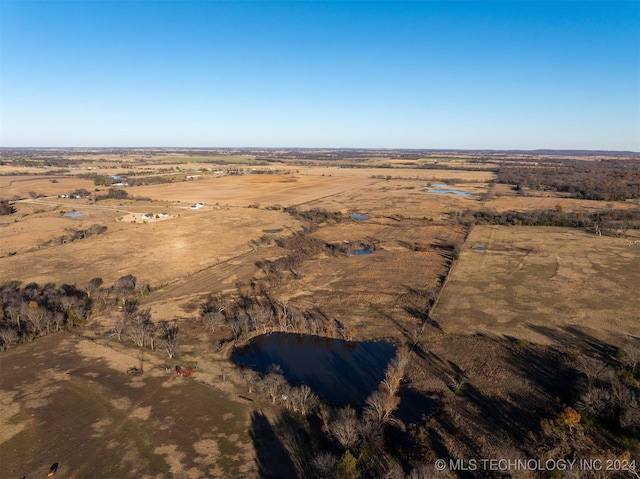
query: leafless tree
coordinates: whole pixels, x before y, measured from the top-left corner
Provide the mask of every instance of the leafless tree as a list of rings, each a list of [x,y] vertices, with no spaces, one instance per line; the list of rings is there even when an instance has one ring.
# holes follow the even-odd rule
[[[96,277],[87,282],[85,286],[85,290],[88,296],[91,297],[91,296],[103,283],[103,282],[102,278]]]
[[[389,422],[398,422],[392,416],[393,411],[397,408],[400,400],[397,396],[387,394],[381,391],[374,391],[366,400],[365,415],[381,424]]]
[[[247,387],[247,391],[250,393],[253,393],[259,378],[258,374],[254,371],[248,368],[243,368],[241,371],[241,376],[243,380]]]
[[[4,328],[0,328],[0,351],[5,351],[11,348],[15,344],[19,341],[19,337],[18,333],[15,329],[11,328],[7,328],[3,327]]]
[[[636,341],[628,341],[622,348],[624,355],[625,363],[630,367],[631,371],[635,374],[637,368],[640,361],[640,344]]]
[[[302,385],[291,389],[290,394],[290,402],[295,412],[300,412],[303,416],[308,414],[316,405],[318,401],[317,396],[313,392],[310,387],[306,385]]]
[[[150,308],[137,313],[129,325],[126,330],[127,335],[134,344],[139,347],[144,347],[150,337],[151,321]]]
[[[346,406],[338,411],[335,418],[330,424],[330,432],[345,449],[352,449],[358,442],[360,438],[360,434],[359,421],[357,417],[356,412],[351,406]]]
[[[285,385],[286,385],[286,381],[282,375],[278,373],[274,372],[269,372],[263,379],[261,383],[261,387],[264,391],[271,399],[273,404],[279,398]]]
[[[215,332],[220,325],[224,324],[225,318],[225,312],[228,306],[226,300],[220,295],[218,295],[209,297],[207,301],[201,306],[201,317],[204,325],[211,333]]]
[[[579,408],[592,415],[597,416],[607,409],[611,401],[611,393],[605,389],[596,387],[589,387],[582,395],[578,404]]]
[[[588,383],[588,387],[590,388],[595,380],[600,378],[606,370],[607,368],[606,364],[602,361],[590,356],[583,355],[577,360],[577,365],[580,371],[587,377]]]
[[[178,335],[179,327],[176,319],[170,323],[166,321],[159,322],[161,335],[160,337],[161,343],[161,348],[165,351],[169,358],[173,358],[178,344]]]
[[[335,473],[337,461],[337,458],[333,455],[329,453],[321,453],[314,457],[311,463],[318,479],[330,479],[335,477]]]

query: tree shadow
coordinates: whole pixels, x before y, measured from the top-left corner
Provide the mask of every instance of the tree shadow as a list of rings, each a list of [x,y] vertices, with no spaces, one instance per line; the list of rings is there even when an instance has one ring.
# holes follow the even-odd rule
[[[560,346],[569,349],[577,349],[582,353],[590,356],[604,358],[615,356],[617,348],[586,333],[573,326],[567,326],[555,328],[539,325],[529,324],[528,327],[533,331],[544,336],[553,341]]]
[[[254,411],[251,415],[250,436],[252,439],[256,453],[256,461],[258,468],[258,474],[261,479],[284,479],[297,478],[298,476],[295,466],[286,448],[274,428],[264,414],[258,411]]]

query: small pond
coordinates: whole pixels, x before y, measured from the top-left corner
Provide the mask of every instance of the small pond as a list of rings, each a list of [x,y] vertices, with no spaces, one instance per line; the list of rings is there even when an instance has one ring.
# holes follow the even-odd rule
[[[372,250],[370,249],[353,249],[348,252],[349,255],[353,255],[357,256],[364,255],[368,255],[372,254]]]
[[[358,214],[355,213],[350,215],[350,217],[353,219],[360,220],[362,221],[367,219],[367,217],[366,215]]]
[[[435,188],[431,188],[425,191],[429,192],[427,193],[446,194],[453,194],[463,196],[472,196],[472,194],[468,192],[461,190],[449,189]]]
[[[62,216],[69,217],[78,217],[84,215],[84,213],[82,212],[68,212],[70,213],[66,213]]]
[[[282,228],[278,228],[280,229],[270,229],[264,230],[262,231],[268,234],[276,234],[282,231]]]
[[[286,379],[293,385],[307,384],[321,397],[328,402],[339,405],[351,404],[362,405],[367,397],[373,392],[384,377],[384,372],[389,361],[395,354],[395,345],[385,341],[349,342],[344,340],[307,335],[286,333],[274,333],[253,338],[247,346],[234,350],[231,358],[234,363],[249,367],[260,372],[266,372],[272,364],[279,365]]]

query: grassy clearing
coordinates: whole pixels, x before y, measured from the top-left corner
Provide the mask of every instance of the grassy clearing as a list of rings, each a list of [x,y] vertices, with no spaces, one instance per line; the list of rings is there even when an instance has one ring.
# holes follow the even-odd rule
[[[466,246],[453,270],[432,316],[448,332],[468,334],[478,332],[501,336],[510,336],[538,342],[553,342],[553,329],[574,328],[591,331],[615,344],[620,342],[623,334],[640,334],[637,312],[640,308],[637,286],[640,282],[640,250],[629,239],[600,237],[576,230],[560,228],[483,226],[473,229]]]

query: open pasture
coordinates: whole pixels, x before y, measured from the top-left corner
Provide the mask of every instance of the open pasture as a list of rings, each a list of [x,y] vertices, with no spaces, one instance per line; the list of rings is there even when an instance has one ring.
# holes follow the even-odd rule
[[[107,284],[124,275],[131,274],[154,285],[164,284],[193,274],[212,265],[243,254],[251,250],[250,241],[264,235],[263,230],[274,228],[296,228],[297,222],[283,212],[241,208],[189,212],[185,216],[143,224],[112,221],[105,223],[108,228],[105,233],[65,244],[59,244],[0,258],[0,267],[6,280],[12,280],[82,284],[94,277],[102,277]],[[75,218],[62,218],[56,213],[51,213],[52,217],[42,222],[57,227],[60,221],[70,224],[90,224],[92,220],[85,220],[83,216]],[[16,228],[24,224],[25,232],[29,223],[41,225],[33,219],[28,219],[17,223]],[[14,225],[10,225],[0,230],[11,236]]]
[[[244,404],[232,400],[223,392],[195,381],[182,379],[158,366],[147,356],[144,376],[132,377],[125,375],[126,369],[139,364],[135,351],[120,351],[68,334],[58,333],[0,355],[0,477],[44,477],[52,464],[58,463],[58,475],[70,478],[148,478],[255,477],[254,450],[249,433],[249,408]]]
[[[487,191],[487,185],[483,183],[464,183],[458,184],[454,187],[472,194],[466,197],[453,194],[440,194],[427,192],[431,183],[417,180],[392,180],[379,182],[358,190],[348,191],[309,202],[307,206],[317,208],[321,208],[331,211],[356,211],[373,217],[390,216],[431,219],[435,221],[445,221],[449,213],[462,211],[479,207],[480,195]]]
[[[637,238],[618,238],[598,236],[574,229],[538,227],[481,226],[474,228],[449,276],[432,316],[446,332],[464,334],[482,333],[494,336],[514,337],[541,343],[554,343],[568,329],[581,330],[616,344],[624,340],[624,335],[640,336],[640,296],[637,291],[640,280],[640,249],[637,245]]]
[[[277,205],[286,206],[305,203],[326,196],[331,196],[349,190],[358,189],[370,184],[380,181],[368,178],[334,177],[318,177],[290,175],[257,174],[259,175],[248,175],[228,176],[217,178],[206,177],[201,180],[190,182],[127,188],[129,194],[135,196],[143,196],[158,200],[190,202],[204,202],[210,204],[245,206],[256,204],[267,206]]]

